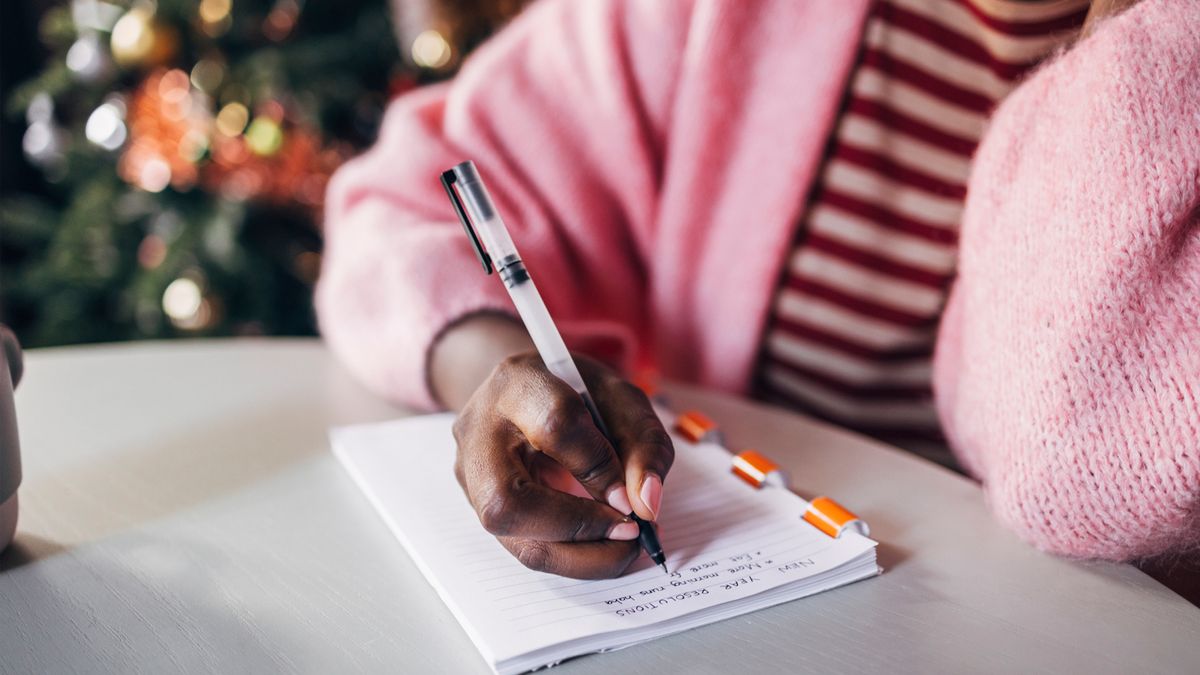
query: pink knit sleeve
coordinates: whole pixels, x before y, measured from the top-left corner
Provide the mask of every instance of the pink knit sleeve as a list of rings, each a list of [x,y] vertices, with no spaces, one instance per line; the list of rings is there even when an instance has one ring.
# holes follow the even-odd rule
[[[459,317],[480,310],[512,311],[502,285],[482,272],[437,180],[441,171],[467,158],[475,161],[569,343],[574,335],[631,349],[642,327],[647,224],[651,222],[674,72],[681,55],[690,2],[548,1],[536,3],[470,59],[454,82],[422,90],[393,102],[374,148],[336,173],[328,194],[325,261],[315,299],[321,330],[331,348],[363,382],[381,394],[410,405],[429,409],[435,405],[425,375],[427,351],[439,332]]]
[[[962,235],[960,273],[939,336],[934,378],[940,416],[961,461],[982,480],[996,517],[1041,549],[1072,556],[1127,560],[1195,549],[1200,543],[1200,1],[1145,0],[1036,73],[1001,106],[975,160]]]

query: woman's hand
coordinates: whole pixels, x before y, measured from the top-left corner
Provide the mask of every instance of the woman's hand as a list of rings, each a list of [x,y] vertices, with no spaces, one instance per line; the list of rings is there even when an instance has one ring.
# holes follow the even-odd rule
[[[615,442],[615,447],[599,432],[579,395],[547,370],[536,352],[526,352],[504,360],[466,402],[453,428],[457,444],[456,476],[485,528],[528,568],[580,579],[618,576],[638,557],[637,525],[625,515],[633,511],[646,520],[657,519],[663,482],[674,458],[673,444],[643,392],[598,362],[575,355],[576,362]]]

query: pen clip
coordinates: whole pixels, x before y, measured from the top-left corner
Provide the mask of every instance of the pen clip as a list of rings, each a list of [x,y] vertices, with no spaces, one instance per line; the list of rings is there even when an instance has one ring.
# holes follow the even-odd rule
[[[491,259],[482,244],[453,185],[456,181],[456,176],[453,169],[442,172],[440,178],[441,182],[470,240],[476,254],[485,272],[489,275],[493,273],[493,267]]]

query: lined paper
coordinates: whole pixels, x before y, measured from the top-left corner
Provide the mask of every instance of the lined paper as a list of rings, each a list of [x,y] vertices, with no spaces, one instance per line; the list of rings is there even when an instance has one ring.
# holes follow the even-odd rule
[[[666,483],[658,530],[672,574],[666,575],[644,555],[625,576],[612,580],[580,581],[528,570],[483,529],[453,476],[454,442],[450,431],[453,415],[437,415],[338,429],[331,431],[334,451],[467,632],[484,657],[498,672],[519,672],[575,654],[619,647],[791,599],[877,573],[872,541],[851,532],[832,540],[798,518],[805,502],[790,492],[772,489],[757,491],[730,475],[728,452],[712,444],[691,444],[676,437],[676,461]]]

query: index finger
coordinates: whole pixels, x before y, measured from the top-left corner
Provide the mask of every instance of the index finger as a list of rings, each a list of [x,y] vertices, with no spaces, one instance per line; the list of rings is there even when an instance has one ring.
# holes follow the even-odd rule
[[[499,404],[501,414],[509,419],[532,446],[561,464],[594,498],[605,502],[623,514],[631,513],[633,508],[628,498],[624,478],[625,472],[616,450],[596,426],[581,397],[566,383],[542,368],[538,370],[531,386],[521,387],[502,398]]]
[[[675,453],[671,439],[645,393],[639,388],[608,371],[588,369],[589,386],[616,444],[616,451],[622,462],[629,498],[637,515],[646,520],[656,520],[661,506],[663,483],[673,462]]]
[[[638,527],[631,519],[600,502],[571,495],[542,485],[530,475],[523,465],[508,453],[502,453],[503,461],[483,461],[484,466],[464,467],[464,472],[473,478],[465,482],[467,496],[485,529],[492,534],[541,541],[572,542],[605,540],[631,540],[637,537]]]
[[[509,537],[498,537],[500,543],[507,549],[525,566],[534,570],[577,579],[603,579],[618,577],[633,564],[640,554],[640,549],[634,541],[603,541],[570,543],[542,541]]]

